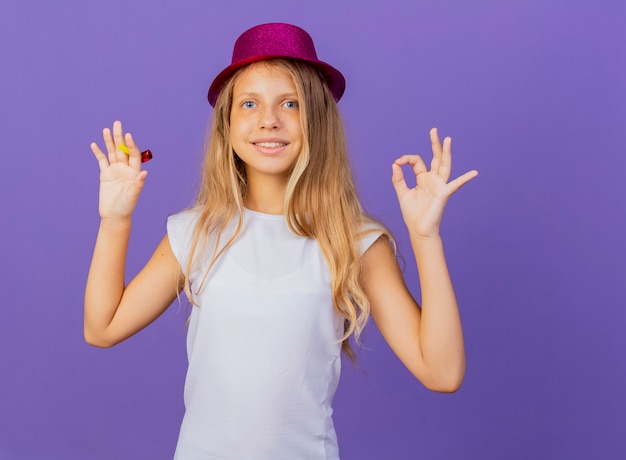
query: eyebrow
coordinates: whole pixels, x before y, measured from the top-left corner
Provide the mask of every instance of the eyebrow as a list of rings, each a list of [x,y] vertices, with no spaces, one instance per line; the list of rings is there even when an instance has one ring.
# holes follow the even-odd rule
[[[234,99],[251,98],[259,98],[260,94],[261,93],[251,92],[245,92],[240,94],[234,95],[233,96]],[[287,98],[296,99],[298,98],[297,93],[293,92],[289,92],[289,93],[280,94],[277,98],[278,99],[285,99]]]

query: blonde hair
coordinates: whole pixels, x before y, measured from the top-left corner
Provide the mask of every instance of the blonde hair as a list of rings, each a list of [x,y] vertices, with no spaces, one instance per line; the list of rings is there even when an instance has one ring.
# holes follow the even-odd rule
[[[375,230],[364,230],[365,226],[375,222],[366,216],[360,204],[350,169],[343,125],[335,102],[319,70],[303,62],[281,59],[261,61],[264,65],[276,66],[287,71],[295,83],[300,109],[300,118],[304,141],[302,149],[290,174],[284,199],[284,213],[290,229],[297,235],[317,240],[328,264],[332,281],[332,296],[334,308],[345,319],[342,349],[350,359],[355,360],[355,355],[348,339],[353,335],[357,343],[369,317],[369,302],[360,284],[359,243],[364,234]],[[234,152],[230,141],[229,124],[234,85],[242,68],[222,88],[216,102],[202,172],[201,186],[193,208],[199,215],[193,235],[189,258],[185,272],[185,292],[194,304],[189,280],[192,268],[205,253],[205,249],[211,236],[213,253],[206,272],[195,293],[200,291],[213,265],[235,240],[239,234],[243,224],[244,200],[247,189],[244,165]],[[224,245],[220,243],[225,228],[235,217],[236,223],[234,234]],[[387,230],[376,224],[388,238],[392,237]]]

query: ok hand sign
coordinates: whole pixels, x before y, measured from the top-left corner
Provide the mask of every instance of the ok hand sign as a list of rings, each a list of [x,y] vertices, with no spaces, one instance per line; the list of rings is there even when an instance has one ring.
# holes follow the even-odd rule
[[[416,236],[426,238],[439,235],[439,228],[445,206],[449,198],[462,186],[478,175],[477,170],[472,170],[449,182],[452,161],[451,156],[451,138],[446,136],[442,146],[436,128],[432,128],[430,133],[433,155],[429,171],[420,155],[405,155],[395,160],[392,166],[392,181],[397,194],[404,220],[410,232]],[[407,186],[401,166],[410,164],[416,177],[416,185],[413,189]]]

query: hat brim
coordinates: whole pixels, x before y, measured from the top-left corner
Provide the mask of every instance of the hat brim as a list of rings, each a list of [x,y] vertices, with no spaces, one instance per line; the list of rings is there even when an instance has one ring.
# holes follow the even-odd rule
[[[337,103],[341,98],[345,90],[345,78],[338,70],[326,63],[318,60],[314,61],[306,59],[295,58],[290,56],[280,55],[262,55],[243,59],[227,67],[221,72],[217,76],[213,81],[208,92],[208,100],[210,105],[214,107],[221,89],[224,84],[238,69],[255,62],[273,59],[290,59],[305,62],[319,69],[323,72],[326,82]]]

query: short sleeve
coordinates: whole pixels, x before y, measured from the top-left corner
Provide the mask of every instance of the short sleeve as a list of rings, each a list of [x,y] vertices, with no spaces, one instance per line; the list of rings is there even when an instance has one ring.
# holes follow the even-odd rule
[[[388,233],[388,232],[382,225],[372,221],[364,224],[360,233],[360,247],[359,247],[361,255],[365,253],[374,242],[381,236]]]
[[[171,248],[183,271],[186,270],[194,228],[197,220],[197,214],[189,211],[185,211],[168,217],[167,222],[167,233]]]

